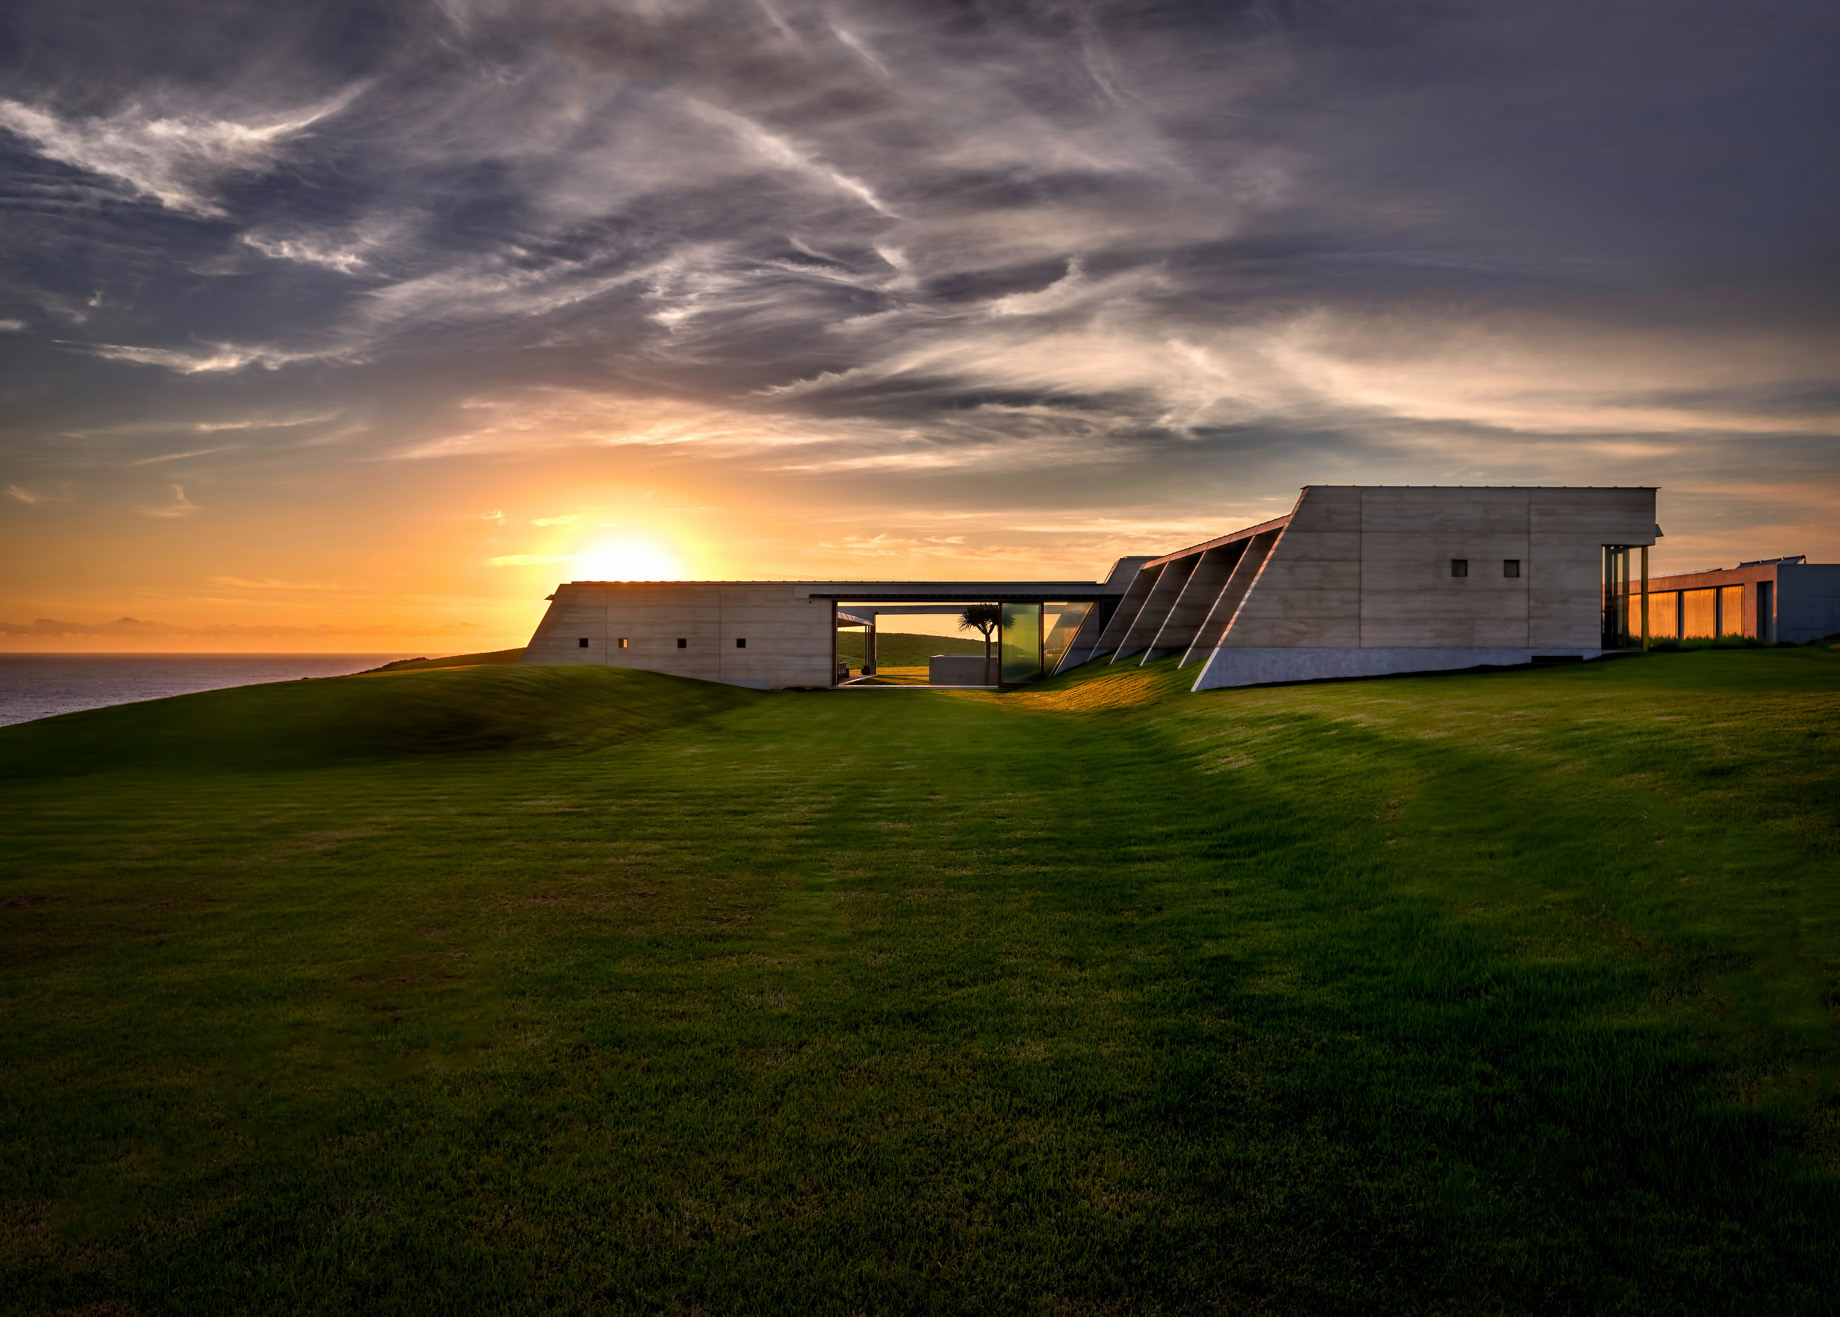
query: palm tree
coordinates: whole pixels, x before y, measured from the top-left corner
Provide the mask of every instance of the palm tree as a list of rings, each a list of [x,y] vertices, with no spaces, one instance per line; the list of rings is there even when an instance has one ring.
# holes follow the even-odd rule
[[[968,605],[961,614],[957,624],[960,631],[977,631],[982,635],[985,647],[985,685],[1000,684],[991,680],[991,646],[993,634],[1003,628],[1006,624],[1001,605],[990,603]]]

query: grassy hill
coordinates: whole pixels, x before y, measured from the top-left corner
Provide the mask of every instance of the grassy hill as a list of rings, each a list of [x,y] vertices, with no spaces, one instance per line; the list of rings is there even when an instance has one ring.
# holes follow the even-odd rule
[[[1090,668],[1022,692],[753,694],[612,669],[472,667],[214,692],[0,729],[6,862],[0,890],[0,1309],[9,1312],[698,1312],[1827,1313],[1840,1286],[1840,1040],[1840,651],[1804,649],[1671,653],[1567,668],[1189,694],[1171,666]]]
[[[603,746],[750,702],[759,695],[734,688],[633,670],[584,665],[473,666],[260,684],[85,711],[15,725],[0,740],[0,779],[99,772],[130,767],[172,771],[298,767],[350,760],[416,756],[482,749]]]
[[[442,668],[519,664],[525,651],[523,646],[505,650],[427,658],[397,660],[357,675],[363,675]]]
[[[877,638],[878,667],[925,667],[930,656],[938,654],[983,654],[983,641],[977,637],[949,637],[893,632],[880,632]],[[842,630],[837,634],[838,657],[854,669],[859,669],[863,664],[864,636],[861,631]]]

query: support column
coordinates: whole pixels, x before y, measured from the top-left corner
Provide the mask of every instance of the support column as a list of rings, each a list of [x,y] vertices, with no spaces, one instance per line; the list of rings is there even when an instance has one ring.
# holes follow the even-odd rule
[[[1640,562],[1641,582],[1641,634],[1643,651],[1647,652],[1650,647],[1649,576],[1649,546],[1641,546]]]

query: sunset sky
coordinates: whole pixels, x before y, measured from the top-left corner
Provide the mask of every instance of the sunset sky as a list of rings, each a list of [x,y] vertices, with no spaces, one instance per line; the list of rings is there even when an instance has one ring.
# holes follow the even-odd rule
[[[13,0],[0,22],[0,648],[464,651],[522,643],[556,581],[605,577],[1096,577],[1118,555],[1171,549],[1288,510],[1302,483],[1659,484],[1662,571],[1789,553],[1840,561],[1840,7],[1827,0],[1078,3],[740,0],[149,3]]]

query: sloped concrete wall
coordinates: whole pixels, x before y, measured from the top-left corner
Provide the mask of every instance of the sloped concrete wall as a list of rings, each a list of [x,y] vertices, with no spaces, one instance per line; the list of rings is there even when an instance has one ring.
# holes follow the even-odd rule
[[[1307,486],[1261,572],[1206,661],[1195,688],[1521,663],[1543,654],[1596,655],[1602,639],[1602,546],[1653,544],[1655,536],[1653,488],[1327,487]],[[1464,576],[1453,574],[1453,559],[1467,564]]]

